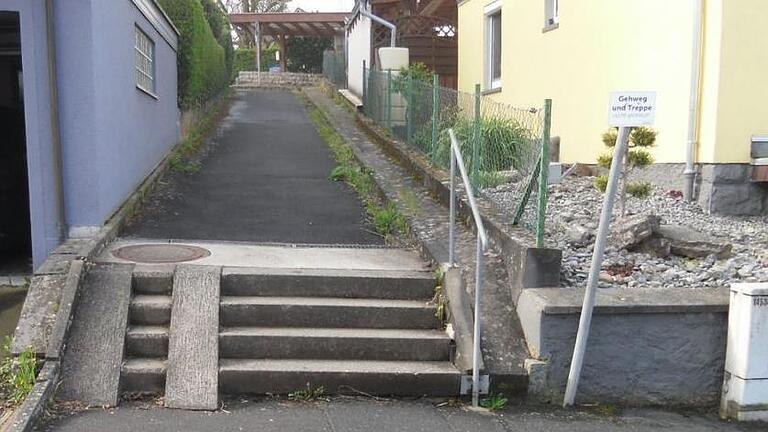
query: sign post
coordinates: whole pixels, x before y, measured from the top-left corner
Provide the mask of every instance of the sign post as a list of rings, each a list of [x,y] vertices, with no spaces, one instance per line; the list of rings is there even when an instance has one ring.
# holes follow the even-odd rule
[[[591,324],[596,292],[613,211],[613,206],[619,179],[623,168],[624,155],[628,147],[628,140],[632,127],[652,125],[655,119],[656,97],[655,92],[614,92],[611,96],[609,111],[609,124],[619,129],[606,190],[589,274],[580,319],[578,331],[569,373],[563,406],[570,406],[574,404],[576,394],[579,382]]]

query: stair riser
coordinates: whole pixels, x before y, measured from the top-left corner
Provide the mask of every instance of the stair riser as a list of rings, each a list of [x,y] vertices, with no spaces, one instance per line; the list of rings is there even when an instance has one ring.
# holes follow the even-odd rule
[[[136,358],[166,358],[168,354],[168,335],[132,335],[130,334],[126,336],[126,356]]]
[[[437,339],[392,339],[368,338],[302,337],[221,335],[219,341],[220,357],[246,359],[252,358],[271,359],[287,358],[291,359],[368,360],[407,361],[448,361],[450,357],[450,341]]]
[[[170,304],[166,305],[143,305],[131,304],[130,309],[130,323],[134,325],[166,325],[170,323],[171,317],[171,309]]]
[[[163,371],[150,370],[144,371],[126,371],[124,370],[121,375],[121,392],[126,393],[140,393],[163,394],[165,390],[166,373]]]
[[[221,325],[229,327],[247,326],[262,327],[300,327],[323,328],[355,328],[398,329],[402,328],[417,329],[431,329],[438,328],[440,324],[434,315],[435,311],[433,307],[415,308],[362,308],[338,306],[294,305],[288,306],[278,305],[223,304],[220,309]]]
[[[164,275],[158,275],[134,274],[132,284],[133,294],[156,295],[171,295],[172,292],[173,278],[172,274]]]
[[[362,392],[373,395],[388,396],[456,396],[459,392],[459,375],[439,374],[403,374],[399,375],[378,373],[356,374],[336,372],[330,373],[307,372],[221,371],[219,375],[220,390],[225,394],[286,394],[301,389],[306,389],[308,382],[313,389],[322,386],[327,394],[358,394]]]
[[[235,296],[268,296],[313,297],[361,298],[396,300],[409,300],[428,299],[434,296],[434,280],[426,278],[418,279],[372,278],[350,277],[315,276],[269,275],[225,274],[222,279],[222,295]]]

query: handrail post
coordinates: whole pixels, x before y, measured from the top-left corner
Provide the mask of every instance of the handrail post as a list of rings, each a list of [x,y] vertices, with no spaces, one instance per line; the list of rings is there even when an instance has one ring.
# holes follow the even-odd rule
[[[546,210],[548,194],[548,179],[550,160],[550,134],[551,122],[552,100],[546,98],[544,108],[544,122],[542,134],[542,141],[540,161],[539,180],[538,209],[536,231],[536,246],[540,248],[544,247],[545,228]]]
[[[363,60],[363,69],[362,90],[362,94],[363,108],[364,112],[367,112],[367,107],[368,103],[367,98],[367,92],[368,78],[366,68],[366,60]]]
[[[450,147],[450,187],[449,216],[450,223],[449,226],[449,264],[452,268],[455,264],[455,250],[456,210],[456,186],[455,181],[456,157],[452,144]]]
[[[476,256],[475,287],[474,321],[473,344],[473,355],[472,398],[472,403],[474,407],[479,407],[479,402],[480,386],[479,367],[481,352],[480,353],[481,315],[481,298],[482,276],[483,258],[484,252],[481,238],[479,234],[477,239]]]

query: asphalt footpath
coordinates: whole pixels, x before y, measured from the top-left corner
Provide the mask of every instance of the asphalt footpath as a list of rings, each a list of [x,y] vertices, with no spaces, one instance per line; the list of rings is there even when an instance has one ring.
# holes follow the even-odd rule
[[[295,93],[287,90],[236,91],[228,114],[207,143],[199,162],[199,169],[193,172],[171,172],[151,195],[140,213],[121,233],[122,237],[137,238],[328,244],[381,244],[384,240],[366,223],[364,209],[354,190],[344,183],[329,181],[328,176],[336,164],[328,147],[318,134],[303,103]]]
[[[39,429],[45,431],[82,432],[99,431],[122,432],[151,432],[158,431],[201,432],[205,431],[238,432],[242,431],[275,432],[279,431],[302,432],[306,431],[351,432],[355,431],[378,432],[456,432],[460,431],[511,432],[658,432],[765,431],[766,424],[741,425],[719,421],[713,414],[685,413],[646,409],[625,411],[602,408],[567,410],[551,406],[516,406],[491,414],[473,412],[463,407],[450,406],[436,400],[394,401],[348,399],[336,399],[329,402],[295,402],[275,400],[241,400],[225,403],[222,409],[213,413],[163,409],[155,401],[127,403],[116,409],[95,409],[56,419]]]

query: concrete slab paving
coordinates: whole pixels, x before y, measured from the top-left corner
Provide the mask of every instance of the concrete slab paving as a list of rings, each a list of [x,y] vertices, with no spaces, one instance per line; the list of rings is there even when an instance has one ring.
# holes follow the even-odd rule
[[[356,193],[346,183],[329,181],[328,176],[336,164],[327,146],[317,133],[302,102],[290,91],[266,90],[236,91],[229,113],[214,135],[200,160],[200,170],[192,173],[169,173],[158,190],[152,193],[139,216],[125,228],[123,235],[130,237],[202,239],[271,242],[360,244],[382,244],[383,240],[364,219],[365,211]]]
[[[211,413],[159,409],[153,402],[123,404],[120,408],[105,410],[92,410],[61,418],[56,418],[39,429],[44,431],[81,432],[99,431],[126,432],[180,431],[187,432],[217,431],[226,432],[255,431],[262,432],[280,431],[303,432],[350,432],[354,431],[385,432],[393,431],[404,432],[471,432],[479,431],[500,432],[677,432],[756,432],[765,430],[765,424],[737,424],[719,421],[713,414],[683,413],[651,409],[620,411],[615,415],[602,415],[590,410],[565,410],[550,406],[515,406],[494,414],[483,414],[469,411],[460,407],[435,407],[438,401],[430,400],[404,401],[381,401],[354,399],[338,399],[330,402],[246,401],[237,400],[226,402],[222,411]]]
[[[189,265],[179,265],[174,276],[172,319],[170,324],[168,364],[165,398],[165,405],[170,408],[201,410],[214,410],[218,408],[218,352],[220,268]]]
[[[179,241],[172,242],[201,247],[211,252],[209,256],[188,262],[189,264],[234,267],[255,267],[277,269],[334,269],[357,270],[415,271],[425,271],[430,270],[416,252],[400,249],[385,248],[335,247],[321,247],[310,245],[270,244],[255,244],[232,242]],[[115,257],[113,251],[126,245],[168,243],[168,240],[133,239],[116,241],[109,245],[96,261],[107,263],[130,263],[128,261]]]
[[[131,291],[132,266],[123,264],[97,266],[88,271],[74,317],[62,365],[62,382],[56,396],[63,400],[70,400],[98,406],[114,406],[118,403],[120,374],[124,350],[124,340],[128,318],[129,303]]]

